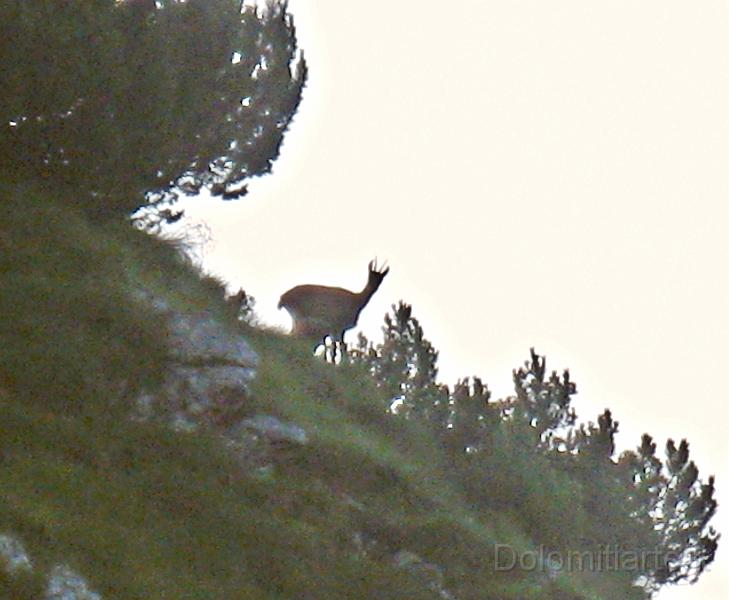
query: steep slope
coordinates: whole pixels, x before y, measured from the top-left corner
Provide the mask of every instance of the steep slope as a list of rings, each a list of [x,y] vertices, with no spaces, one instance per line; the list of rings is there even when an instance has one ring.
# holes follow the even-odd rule
[[[424,427],[386,414],[379,391],[365,371],[352,365],[328,365],[310,355],[309,347],[282,334],[242,324],[224,297],[222,284],[204,276],[183,258],[180,245],[152,238],[126,225],[93,225],[47,191],[30,186],[0,185],[0,192],[11,207],[0,226],[0,533],[22,544],[33,567],[11,571],[7,553],[0,552],[0,596],[18,599],[47,597],[48,575],[61,564],[78,573],[101,598],[358,599],[588,599],[626,597],[623,578],[594,580],[543,568],[496,570],[496,543],[524,552],[538,549],[520,525],[518,511],[487,511],[466,503],[444,455]],[[175,346],[175,318],[192,323],[210,322],[236,339],[243,336],[259,356],[254,379],[234,391],[235,402],[215,391],[207,411],[179,402],[187,387],[170,393],[170,374],[181,366]],[[217,355],[201,361],[198,367],[231,366]],[[140,415],[140,399],[153,398],[149,414]],[[522,464],[524,479],[540,477]],[[181,410],[187,424],[175,427]]]

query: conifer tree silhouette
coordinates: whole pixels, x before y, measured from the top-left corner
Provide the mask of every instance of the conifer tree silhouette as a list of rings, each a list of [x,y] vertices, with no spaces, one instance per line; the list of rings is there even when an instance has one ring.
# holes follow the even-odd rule
[[[347,360],[365,365],[401,415],[427,424],[436,434],[435,440],[450,454],[451,480],[461,484],[464,495],[485,508],[523,511],[524,521],[535,520],[530,533],[552,547],[594,558],[610,550],[635,559],[620,575],[624,581],[623,598],[647,598],[662,586],[683,581],[694,582],[715,557],[719,535],[709,524],[716,510],[713,476],[703,483],[695,464],[689,460],[688,442],[667,442],[665,461],[656,456],[656,445],[647,433],[636,450],[623,452],[617,459],[615,439],[619,425],[608,408],[593,422],[578,424],[572,401],[577,389],[567,370],[547,376],[546,359],[530,349],[530,359],[512,373],[515,395],[494,402],[486,385],[478,377],[459,379],[452,390],[437,381],[437,351],[427,339],[410,305],[400,302],[385,318],[383,343],[373,344],[362,335]],[[564,507],[556,504],[564,493],[569,494],[572,513],[585,516],[571,524],[575,531],[565,533]],[[540,500],[524,498],[525,489],[539,490]],[[532,467],[536,483],[524,478],[524,470]],[[616,569],[613,564],[594,567]],[[551,485],[549,493],[541,488]]]
[[[94,215],[125,215],[143,205],[165,206],[181,194],[196,194],[205,188],[213,195],[232,200],[246,193],[246,180],[268,172],[279,151],[283,136],[298,107],[306,77],[306,65],[296,43],[294,26],[285,2],[272,1],[263,10],[228,0],[192,0],[172,2],[98,0],[74,2],[8,0],[0,5],[0,48],[3,58],[0,87],[0,171],[6,180],[39,182],[51,188],[71,192],[66,195]]]

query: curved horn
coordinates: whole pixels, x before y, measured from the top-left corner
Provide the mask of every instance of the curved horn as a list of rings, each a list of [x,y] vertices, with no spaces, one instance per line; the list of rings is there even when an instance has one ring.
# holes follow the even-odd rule
[[[384,261],[379,267],[377,263],[377,257],[370,262],[368,266],[370,272],[381,274],[385,274],[389,271],[389,267],[387,267],[387,261]]]

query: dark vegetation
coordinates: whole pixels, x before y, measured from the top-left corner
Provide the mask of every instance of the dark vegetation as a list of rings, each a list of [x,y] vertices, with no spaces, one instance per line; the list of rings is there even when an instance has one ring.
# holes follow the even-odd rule
[[[184,242],[164,241],[130,225],[129,214],[139,207],[149,207],[135,222],[144,229],[175,217],[170,199],[205,188],[226,199],[245,192],[245,179],[268,171],[299,101],[306,72],[284,4],[273,3],[263,13],[221,0],[62,3],[5,1],[0,9],[0,43],[5,61],[0,88],[0,490],[0,531],[22,539],[35,563],[33,574],[8,575],[0,568],[0,596],[21,600],[41,597],[45,572],[60,561],[79,571],[104,598],[357,598],[428,599],[442,597],[414,571],[397,567],[392,556],[405,549],[442,568],[444,587],[461,599],[641,599],[668,582],[693,581],[713,559],[718,536],[708,525],[716,507],[712,478],[701,480],[684,443],[667,443],[664,457],[647,434],[635,450],[615,456],[616,423],[608,410],[593,423],[578,424],[572,401],[576,388],[568,373],[549,373],[536,352],[514,374],[514,395],[496,402],[480,379],[464,379],[451,388],[437,382],[437,354],[406,304],[387,315],[381,344],[362,339],[337,366],[312,357],[308,343],[250,325],[251,298],[240,298],[248,318],[240,322],[225,303],[222,283],[203,275],[185,258]],[[154,393],[170,366],[166,322],[139,299],[142,290],[181,310],[205,310],[230,327],[243,330],[262,360],[244,415],[270,414],[303,426],[311,436],[309,445],[274,456],[273,469],[246,469],[211,430],[181,435],[158,423],[129,420],[130,407],[141,392]],[[608,546],[655,557],[649,564],[620,569],[529,569],[495,570],[498,544],[520,552],[598,553]]]
[[[714,556],[716,537],[706,526],[715,508],[712,481],[701,482],[684,444],[668,446],[665,460],[647,435],[640,448],[615,458],[612,441],[616,425],[607,411],[596,424],[576,425],[572,405],[574,385],[568,375],[547,374],[542,358],[534,355],[514,375],[515,395],[496,403],[478,379],[460,381],[452,390],[436,382],[436,354],[406,305],[387,316],[384,341],[374,346],[364,340],[336,367],[311,356],[308,343],[237,322],[224,302],[221,283],[203,277],[185,261],[178,244],[163,242],[123,224],[89,225],[84,215],[27,186],[3,185],[1,191],[23,201],[2,223],[0,358],[0,532],[12,532],[26,543],[40,571],[61,560],[88,576],[92,587],[110,598],[168,597],[283,598],[436,598],[415,576],[393,566],[392,555],[404,548],[444,568],[446,587],[460,598],[641,598],[667,581],[692,580]],[[133,300],[138,289],[151,290],[181,309],[205,308],[231,327],[241,327],[263,360],[245,414],[270,414],[305,427],[313,442],[278,458],[273,471],[244,470],[211,431],[190,435],[127,419],[133,398],[140,390],[153,391],[169,364],[164,343],[166,326]],[[634,551],[661,549],[661,561],[642,569],[565,572],[548,581],[541,570],[494,571],[496,543],[519,551],[598,552],[609,543]],[[0,578],[0,596],[38,598],[39,577]],[[359,535],[367,552],[352,542]]]
[[[8,0],[0,5],[0,55],[4,58],[0,91],[0,169],[16,181],[34,180],[45,185],[53,193],[60,192],[97,219],[125,215],[143,205],[155,204],[165,217],[175,218],[168,204],[180,194],[196,194],[203,188],[227,200],[246,194],[245,179],[271,171],[286,129],[299,104],[307,68],[296,47],[293,24],[284,4],[272,1],[264,12],[230,0],[155,1],[151,0],[93,0],[74,2]]]
[[[638,568],[617,569],[626,587],[621,597],[629,598],[631,584],[639,581],[641,592],[632,591],[636,598],[665,584],[696,580],[714,557],[719,536],[708,524],[716,509],[713,476],[706,483],[699,479],[697,466],[690,460],[687,440],[682,440],[678,447],[669,438],[663,459],[656,455],[656,443],[645,433],[638,448],[616,456],[614,438],[619,426],[608,409],[593,422],[578,425],[572,402],[576,389],[568,371],[547,373],[544,359],[531,350],[530,359],[513,373],[515,395],[498,402],[491,402],[489,390],[479,378],[463,379],[451,389],[437,382],[437,353],[425,337],[409,306],[401,302],[385,319],[384,342],[374,345],[362,337],[347,361],[365,366],[386,393],[391,410],[428,428],[448,457],[453,480],[461,487],[466,498],[475,505],[502,511],[517,511],[517,519],[531,539],[563,558],[575,553],[594,557],[608,549],[620,549],[626,567],[631,556],[644,558]]]

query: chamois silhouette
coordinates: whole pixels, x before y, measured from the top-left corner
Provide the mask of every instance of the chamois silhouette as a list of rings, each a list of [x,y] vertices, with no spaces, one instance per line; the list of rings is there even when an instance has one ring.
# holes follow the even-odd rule
[[[298,337],[309,338],[316,342],[316,346],[325,343],[326,337],[331,337],[336,347],[338,342],[344,350],[344,333],[356,325],[359,315],[381,284],[390,269],[384,265],[378,267],[375,259],[368,264],[368,281],[363,290],[357,293],[342,288],[317,285],[299,285],[282,294],[278,305],[278,309],[285,308],[293,319],[292,334]]]

